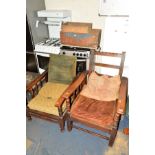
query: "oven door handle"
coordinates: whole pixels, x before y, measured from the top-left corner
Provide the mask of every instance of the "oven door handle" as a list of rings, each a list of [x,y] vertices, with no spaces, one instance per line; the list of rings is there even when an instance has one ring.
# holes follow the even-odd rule
[[[77,59],[77,62],[86,62],[86,59]]]

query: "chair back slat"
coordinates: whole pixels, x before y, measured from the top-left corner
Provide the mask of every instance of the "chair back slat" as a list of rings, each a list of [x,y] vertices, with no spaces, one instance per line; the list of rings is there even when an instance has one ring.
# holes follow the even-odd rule
[[[95,63],[95,66],[105,67],[118,69],[120,68],[120,66],[107,64],[101,63]]]
[[[95,55],[105,56],[118,57],[122,57],[122,53],[118,53],[110,52],[95,52]]]
[[[118,73],[120,76],[121,77],[122,77],[124,65],[125,57],[126,52],[119,53],[109,52],[94,52],[94,56],[100,56],[98,57],[102,56],[100,57],[104,56],[109,57],[120,58],[120,63],[116,65],[112,64],[112,62],[110,63],[104,63],[103,61],[101,62],[96,62],[96,60],[94,60],[94,69],[95,67],[95,66],[102,67],[104,67],[114,69],[118,69]]]

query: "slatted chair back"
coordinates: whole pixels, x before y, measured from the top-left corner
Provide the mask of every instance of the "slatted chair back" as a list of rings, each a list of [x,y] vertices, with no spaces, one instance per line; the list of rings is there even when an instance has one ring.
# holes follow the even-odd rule
[[[125,56],[126,52],[119,53],[109,52],[94,52],[94,60],[95,58],[94,62],[94,66],[93,70],[95,70],[95,67],[102,67],[103,69],[106,68],[117,69],[118,71],[118,76],[119,74],[121,78],[122,76],[124,66]],[[101,58],[105,56],[108,57],[118,58],[116,59],[120,58],[119,64],[115,65],[117,64],[114,65],[113,62],[104,63],[104,60],[106,60]],[[96,56],[102,59],[102,62],[96,62]]]

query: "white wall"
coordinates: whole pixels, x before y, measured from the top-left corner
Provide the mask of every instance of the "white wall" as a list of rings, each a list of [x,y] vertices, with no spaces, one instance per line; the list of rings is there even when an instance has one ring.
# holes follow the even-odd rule
[[[99,0],[45,0],[45,5],[47,10],[52,9],[64,9],[71,10],[72,12],[72,21],[81,22],[89,22],[93,23],[93,28],[96,28],[103,29],[104,27],[104,25],[105,17],[100,17],[98,16],[99,4]],[[101,48],[103,43],[103,38],[104,37],[101,37]],[[103,31],[104,32],[102,29],[102,35],[103,36]]]
[[[115,50],[112,49],[114,48],[105,48],[106,47],[104,43],[104,40],[106,43],[108,38],[108,44],[111,44],[111,47],[112,47],[112,43],[114,43],[114,40],[113,42],[109,41],[108,37],[109,35],[115,36],[115,33],[113,32],[115,28],[115,26],[113,28],[113,25],[111,30],[106,33],[104,33],[105,27],[105,26],[109,24],[106,22],[109,17],[98,16],[99,10],[99,6],[100,0],[45,0],[45,5],[47,10],[54,9],[64,9],[71,10],[72,12],[72,21],[79,22],[89,22],[93,23],[93,28],[97,28],[102,29],[102,35],[100,44],[101,48],[101,50],[108,51],[112,51],[117,52],[119,51],[118,48]],[[128,76],[128,56],[126,53],[126,59],[125,64],[124,75],[127,76]],[[111,17],[114,18],[120,18],[118,17]],[[116,26],[116,30],[117,28],[119,26]],[[112,21],[111,23],[113,23],[113,18]],[[119,21],[118,19],[118,23],[120,23]],[[117,41],[118,41],[117,37],[116,40]],[[118,24],[114,24],[116,25]],[[110,32],[111,31],[111,34]],[[116,46],[116,43],[115,44]]]

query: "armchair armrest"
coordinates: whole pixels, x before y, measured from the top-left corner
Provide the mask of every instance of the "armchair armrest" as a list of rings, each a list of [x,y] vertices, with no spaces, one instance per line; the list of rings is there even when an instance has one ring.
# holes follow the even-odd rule
[[[45,71],[34,80],[29,84],[26,86],[26,91],[32,91],[33,87],[34,86],[43,79],[45,78],[46,82],[47,80],[47,74],[48,74],[47,70]]]
[[[117,101],[117,107],[116,112],[119,114],[124,114],[125,113],[126,103],[126,99],[128,92],[128,79],[126,77],[122,77],[121,86],[120,85],[119,95],[119,99]]]
[[[64,93],[63,97],[67,99],[79,88],[82,84],[84,84],[85,81],[86,83],[87,76],[87,72],[82,72],[70,85],[65,93]]]
[[[87,74],[86,73],[82,73],[78,75],[73,81],[66,89],[64,92],[59,98],[56,102],[55,106],[59,108],[61,108],[62,105],[67,98],[69,98],[76,89],[86,77]]]
[[[43,85],[44,81],[47,81],[48,73],[46,70],[45,72],[44,72],[36,78],[26,86],[26,96],[27,104],[29,100],[30,101],[33,97],[37,95],[38,92]]]

